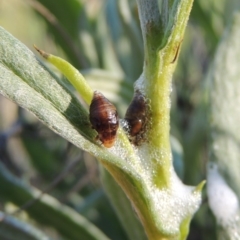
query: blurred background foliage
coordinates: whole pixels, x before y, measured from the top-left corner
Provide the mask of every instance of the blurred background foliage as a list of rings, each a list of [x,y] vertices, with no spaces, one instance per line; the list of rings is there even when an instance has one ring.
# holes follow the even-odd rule
[[[141,74],[143,63],[143,48],[136,4],[135,0],[35,0],[1,0],[0,5],[0,25],[33,50],[33,44],[48,52],[64,58],[80,70],[85,76],[92,88],[103,92],[117,107],[122,118],[133,94],[133,83]],[[2,172],[8,171],[14,182],[16,177],[50,195],[86,218],[111,239],[129,239],[123,229],[101,186],[97,161],[86,153],[81,151],[49,130],[31,115],[13,103],[0,96],[0,144],[1,180],[5,176]],[[240,5],[239,0],[199,0],[194,3],[173,82],[172,89],[171,132],[175,166],[179,175],[186,184],[195,185],[206,178],[207,144],[207,123],[205,93],[204,87],[205,81],[205,75],[211,63],[216,47],[234,9]],[[206,198],[204,193],[203,203],[192,222],[188,240],[215,240],[215,221],[208,207]],[[45,215],[48,210],[41,206],[42,214],[29,215],[24,211],[17,215],[20,220],[33,225],[52,239],[75,239],[69,236],[56,221],[47,221]],[[11,213],[32,197],[22,197],[12,205],[10,186],[0,189],[0,211]],[[28,208],[33,210],[38,207],[37,202],[33,202]],[[18,186],[16,191],[23,195],[25,190]],[[48,66],[52,72],[62,78],[52,66]],[[0,223],[0,232],[7,227]],[[56,210],[52,215],[56,214],[56,218],[61,216]],[[0,239],[14,239],[10,236]],[[28,239],[47,239],[42,237],[33,238]],[[83,239],[102,239],[100,238],[81,238]]]

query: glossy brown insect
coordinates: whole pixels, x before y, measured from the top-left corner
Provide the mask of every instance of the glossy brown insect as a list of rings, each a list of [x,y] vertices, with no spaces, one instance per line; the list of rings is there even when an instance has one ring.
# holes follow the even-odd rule
[[[95,90],[94,95],[92,101],[90,105],[90,121],[92,125],[93,129],[95,129],[98,133],[97,139],[98,139],[102,142],[105,147],[109,148],[113,146],[116,139],[117,132],[119,125],[119,120],[117,111],[114,105],[105,97],[100,92],[96,91]]]
[[[130,136],[130,140],[136,145],[139,145],[142,139],[142,135],[144,131],[146,122],[147,114],[146,115],[147,110],[147,106],[145,98],[140,91],[136,91],[133,99],[129,106],[125,115],[125,119],[127,123],[127,130]]]

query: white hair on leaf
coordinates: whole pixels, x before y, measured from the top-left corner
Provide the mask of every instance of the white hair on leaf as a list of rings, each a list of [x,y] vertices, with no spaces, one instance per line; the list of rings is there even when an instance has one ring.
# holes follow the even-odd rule
[[[207,180],[207,190],[208,200],[210,208],[212,211],[218,222],[222,227],[226,227],[230,225],[231,223],[236,221],[238,217],[239,203],[238,198],[234,191],[232,190],[223,177],[219,172],[217,164],[216,164],[212,162],[208,164],[207,175],[208,173]]]

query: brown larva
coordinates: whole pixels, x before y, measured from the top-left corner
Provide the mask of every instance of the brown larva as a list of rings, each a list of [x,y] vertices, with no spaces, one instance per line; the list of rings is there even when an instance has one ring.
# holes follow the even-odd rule
[[[119,125],[119,120],[117,111],[114,105],[105,97],[100,92],[96,91],[95,90],[94,95],[92,101],[90,105],[90,121],[92,125],[92,126],[98,133],[97,139],[98,139],[102,142],[105,147],[109,148],[113,146],[116,139],[117,132]]]
[[[129,106],[125,115],[125,120],[127,123],[127,130],[130,136],[130,140],[136,145],[139,145],[142,139],[142,137],[145,127],[147,115],[146,113],[147,111],[147,106],[145,98],[140,91],[136,91],[133,99]]]

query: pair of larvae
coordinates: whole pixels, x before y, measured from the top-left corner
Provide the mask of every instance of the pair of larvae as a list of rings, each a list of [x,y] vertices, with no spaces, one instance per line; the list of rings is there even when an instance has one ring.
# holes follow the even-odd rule
[[[99,92],[95,91],[92,101],[90,105],[90,114],[89,118],[93,128],[97,131],[98,134],[97,139],[99,139],[105,147],[109,148],[113,146],[116,139],[118,127],[119,127],[119,119],[117,111],[114,105],[105,97]],[[146,101],[144,97],[140,92],[141,91],[136,91],[133,99],[127,110],[125,115],[123,127],[127,132],[129,136],[130,141],[135,145],[139,145],[140,140],[140,136],[144,128],[146,120]]]

